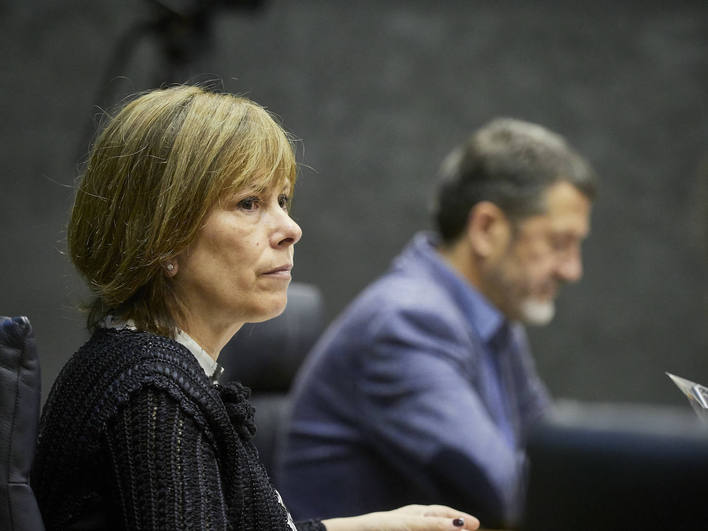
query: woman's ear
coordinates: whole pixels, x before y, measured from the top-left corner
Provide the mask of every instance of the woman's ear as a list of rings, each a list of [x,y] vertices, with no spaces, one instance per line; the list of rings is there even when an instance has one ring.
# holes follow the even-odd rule
[[[177,274],[178,270],[178,261],[174,259],[162,263],[163,270],[168,278],[172,278]]]
[[[469,212],[466,234],[474,253],[484,259],[491,258],[499,254],[507,248],[511,237],[511,226],[508,219],[502,210],[494,203],[487,201],[483,201],[476,204]]]

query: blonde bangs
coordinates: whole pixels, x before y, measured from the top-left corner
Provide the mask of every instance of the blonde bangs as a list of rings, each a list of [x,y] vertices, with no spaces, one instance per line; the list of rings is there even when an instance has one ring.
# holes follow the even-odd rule
[[[289,191],[291,195],[296,181],[297,167],[292,142],[267,111],[249,101],[245,101],[247,109],[235,129],[229,143],[225,148],[221,157],[215,161],[218,167],[220,185],[219,196],[226,195],[246,188],[255,191],[262,191],[280,186],[287,181],[289,185]]]

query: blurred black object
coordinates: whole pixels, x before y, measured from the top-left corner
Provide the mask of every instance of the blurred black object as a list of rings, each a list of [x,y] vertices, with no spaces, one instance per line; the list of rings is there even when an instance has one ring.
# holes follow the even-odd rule
[[[190,54],[197,50],[202,50],[207,47],[211,20],[213,15],[221,8],[244,9],[254,12],[264,6],[264,0],[147,0],[153,7],[154,15],[152,19],[148,21],[145,27],[149,33],[153,33],[159,37],[167,65],[169,69],[165,78],[159,80],[159,84],[174,81],[173,77],[175,69],[190,59]]]
[[[708,430],[690,410],[614,404],[598,405],[565,404],[537,426],[530,436],[528,447],[530,470],[525,512],[521,529],[525,531],[563,531],[651,529],[692,530],[704,529],[708,520]]]
[[[236,9],[249,13],[255,13],[265,6],[265,0],[146,0],[151,15],[146,19],[139,21],[128,29],[118,40],[111,55],[106,63],[106,67],[99,83],[93,106],[103,109],[112,105],[111,81],[118,76],[125,75],[124,70],[132,55],[145,38],[154,38],[163,58],[162,67],[156,72],[151,88],[184,81],[178,78],[179,73],[192,59],[195,55],[207,51],[210,46],[211,24],[213,17],[223,9]],[[86,152],[88,144],[96,126],[91,122],[80,140],[77,159],[81,159]]]

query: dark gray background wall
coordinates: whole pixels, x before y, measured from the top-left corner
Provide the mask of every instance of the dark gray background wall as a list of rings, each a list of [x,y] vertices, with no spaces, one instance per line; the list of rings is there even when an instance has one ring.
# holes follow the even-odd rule
[[[132,27],[154,16],[145,0],[50,1],[0,2],[0,224],[3,233],[0,261],[0,314],[29,314],[34,324],[41,352],[46,393],[61,364],[84,339],[83,318],[74,308],[86,294],[63,254],[64,223],[71,203],[73,182],[88,145],[87,130],[98,114],[94,101],[101,87],[108,88],[100,105],[112,105],[127,94],[167,82],[220,78],[226,89],[247,95],[270,108],[298,138],[302,169],[293,213],[305,232],[297,251],[295,277],[322,287],[330,318],[383,269],[415,231],[429,226],[427,208],[437,165],[450,148],[487,119],[502,114],[539,122],[562,133],[594,163],[603,180],[586,255],[586,276],[580,284],[567,288],[559,301],[559,316],[550,326],[530,331],[540,370],[556,396],[584,399],[682,404],[683,399],[662,372],[668,370],[708,384],[708,293],[706,237],[699,222],[708,198],[700,183],[701,165],[708,161],[708,5],[703,1],[494,2],[463,0],[270,1],[257,13],[226,9],[216,13],[206,38],[189,43],[187,60],[168,66],[159,37],[129,38],[121,47],[126,59],[104,87],[102,77],[117,44]],[[176,7],[210,2],[166,1]]]

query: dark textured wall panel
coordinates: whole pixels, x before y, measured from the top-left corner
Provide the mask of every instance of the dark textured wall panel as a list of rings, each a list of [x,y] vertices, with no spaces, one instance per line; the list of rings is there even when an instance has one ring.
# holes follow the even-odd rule
[[[331,318],[367,283],[377,276],[414,232],[428,226],[428,206],[434,173],[443,155],[472,130],[492,116],[507,115],[540,122],[562,133],[594,163],[603,180],[590,240],[586,246],[586,277],[561,295],[558,317],[551,326],[531,332],[540,370],[556,395],[591,400],[618,400],[681,403],[682,399],[664,376],[664,369],[708,383],[707,253],[699,217],[705,214],[706,193],[699,191],[699,167],[708,157],[708,6],[703,2],[595,2],[588,6],[560,1],[512,2],[444,1],[269,1],[261,12],[219,11],[203,36],[178,31],[176,45],[183,45],[183,60],[164,54],[165,35],[128,33],[137,24],[154,16],[146,1],[91,1],[0,3],[1,176],[0,217],[5,236],[0,262],[1,313],[28,313],[35,325],[47,389],[58,369],[83,338],[82,319],[74,307],[86,293],[61,252],[74,179],[99,105],[110,106],[127,94],[164,82],[220,78],[227,89],[248,95],[273,110],[298,138],[302,170],[293,212],[306,234],[296,252],[295,278],[322,286]],[[123,53],[106,86],[102,81],[117,45]],[[178,8],[201,2],[166,2]]]

